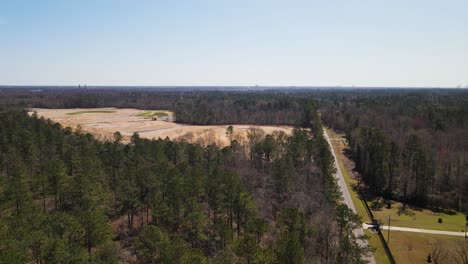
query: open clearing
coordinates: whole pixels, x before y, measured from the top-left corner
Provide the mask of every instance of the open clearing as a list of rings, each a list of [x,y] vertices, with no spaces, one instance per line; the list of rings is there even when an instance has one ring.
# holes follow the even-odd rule
[[[219,146],[224,146],[229,145],[230,141],[226,134],[226,130],[229,125],[213,125],[207,126],[178,124],[173,122],[158,120],[152,120],[153,117],[172,116],[172,112],[165,110],[150,110],[103,108],[71,109],[50,109],[32,108],[30,113],[37,112],[38,115],[59,123],[64,127],[70,127],[74,129],[80,126],[82,131],[90,133],[102,140],[112,140],[114,132],[119,131],[123,136],[125,142],[129,142],[130,138],[135,131],[143,138],[164,138],[168,137],[175,140],[184,139],[192,143],[199,143],[203,145],[215,144]],[[252,128],[258,128],[263,130],[266,134],[270,134],[276,131],[282,131],[289,134],[293,128],[289,126],[264,126],[242,125],[233,125],[233,134],[232,138],[243,144],[247,141],[247,133]]]

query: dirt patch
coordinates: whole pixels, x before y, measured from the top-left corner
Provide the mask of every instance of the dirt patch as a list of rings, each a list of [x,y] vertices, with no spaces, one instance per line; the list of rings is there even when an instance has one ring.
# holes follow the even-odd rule
[[[174,140],[186,140],[192,143],[199,143],[203,145],[214,144],[222,147],[229,145],[230,141],[226,135],[226,131],[229,125],[212,125],[208,126],[190,125],[179,124],[171,121],[173,119],[163,120],[154,120],[153,116],[160,116],[160,113],[172,114],[172,112],[165,110],[149,110],[104,108],[72,109],[50,109],[32,108],[29,113],[37,112],[38,115],[59,123],[64,127],[70,127],[73,129],[80,127],[82,131],[90,133],[94,135],[101,140],[112,140],[114,132],[118,131],[123,135],[125,143],[129,141],[134,132],[138,132],[140,137],[152,139],[162,138],[163,139],[167,137]],[[242,143],[246,142],[248,130],[253,127],[262,129],[266,134],[270,134],[276,131],[281,131],[290,134],[293,128],[289,126],[262,126],[240,125],[233,125],[233,133],[232,138]],[[70,115],[69,113],[85,113],[83,114],[74,114]]]

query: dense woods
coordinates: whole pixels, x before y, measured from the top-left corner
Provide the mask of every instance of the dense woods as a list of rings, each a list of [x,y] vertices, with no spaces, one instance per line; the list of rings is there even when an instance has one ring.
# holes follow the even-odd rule
[[[176,112],[178,122],[194,124],[282,124],[304,126],[304,114],[309,104],[313,104],[320,109],[321,116],[327,126],[346,133],[351,148],[352,156],[362,177],[362,189],[385,198],[398,200],[416,205],[435,208],[450,208],[466,212],[468,208],[468,153],[468,91],[457,89],[417,89],[411,90],[395,89],[283,89],[252,91],[213,91],[208,89],[170,88],[153,90],[148,88],[142,88],[138,90],[124,89],[90,89],[46,88],[39,90],[35,88],[13,89],[0,89],[0,104],[9,106],[54,108],[115,106],[116,107],[133,107],[143,109],[170,109]]]
[[[343,98],[334,98],[322,105],[322,116],[326,124],[338,130],[345,132],[358,170],[363,176],[362,180],[372,193],[391,199],[396,199],[405,203],[434,208],[450,208],[468,213],[468,92],[464,90],[444,90],[425,91],[416,91],[383,92],[383,94],[369,92],[364,96],[348,93],[343,94]]]
[[[161,139],[155,140],[142,139],[135,133],[129,145],[123,145],[120,133],[116,132],[111,142],[98,142],[92,135],[72,130],[8,106],[0,112],[0,263],[114,263],[118,262],[153,263],[344,263],[363,263],[362,256],[369,250],[360,247],[352,231],[360,222],[350,209],[337,203],[339,195],[332,174],[332,156],[322,133],[322,128],[315,106],[306,107],[300,117],[305,127],[295,129],[292,135],[281,133],[266,135],[259,129],[250,129],[248,145],[240,145],[235,141],[223,149]]]
[[[298,95],[294,95],[295,100],[290,100],[291,96],[278,92],[242,92],[228,91],[220,92],[206,91],[178,90],[172,91],[165,89],[154,91],[146,89],[136,90],[120,89],[116,90],[104,89],[47,89],[33,92],[29,89],[0,89],[0,104],[5,104],[26,107],[61,108],[73,108],[110,107],[149,109],[170,109],[176,113],[178,122],[185,123],[206,125],[211,124],[266,124],[301,125],[301,115],[303,106],[309,102]]]
[[[0,263],[22,263],[26,261],[41,263],[83,262],[104,263],[123,261],[146,263],[246,263],[338,263],[345,261],[358,264],[367,250],[359,247],[351,230],[360,222],[351,211],[337,203],[339,195],[332,174],[332,158],[328,145],[322,135],[321,119],[329,127],[345,133],[350,146],[349,153],[360,173],[360,189],[365,193],[433,209],[452,209],[468,213],[468,92],[464,90],[382,90],[320,90],[224,91],[97,89],[45,89],[41,91],[29,89],[0,89],[1,124],[0,131]],[[134,134],[130,145],[121,144],[121,134],[115,133],[113,142],[99,142],[91,136],[12,109],[28,107],[64,108],[113,106],[146,109],[169,109],[175,111],[178,122],[197,124],[288,124],[298,126],[290,136],[280,132],[266,135],[259,129],[250,129],[247,144],[241,145],[230,137],[231,145],[222,149],[166,140],[145,140]],[[227,130],[227,138],[234,132]]]

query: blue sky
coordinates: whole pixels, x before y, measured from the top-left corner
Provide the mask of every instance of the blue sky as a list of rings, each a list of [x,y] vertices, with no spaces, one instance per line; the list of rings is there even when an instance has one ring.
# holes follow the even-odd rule
[[[230,85],[397,86],[447,86],[468,85],[468,1],[373,0],[369,1],[348,0],[306,1],[244,0],[150,1],[88,0],[72,1],[0,0],[0,84],[65,85],[87,84],[92,85]]]

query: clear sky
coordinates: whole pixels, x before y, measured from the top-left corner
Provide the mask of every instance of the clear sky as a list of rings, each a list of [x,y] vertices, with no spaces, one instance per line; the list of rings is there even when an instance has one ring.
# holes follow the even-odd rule
[[[468,0],[463,0],[316,0],[295,1],[255,0],[199,0],[187,1],[171,0],[163,1],[78,0],[74,1],[24,0],[0,0],[0,84],[65,85],[87,84],[92,85],[228,85],[395,86],[446,86],[468,85]]]

